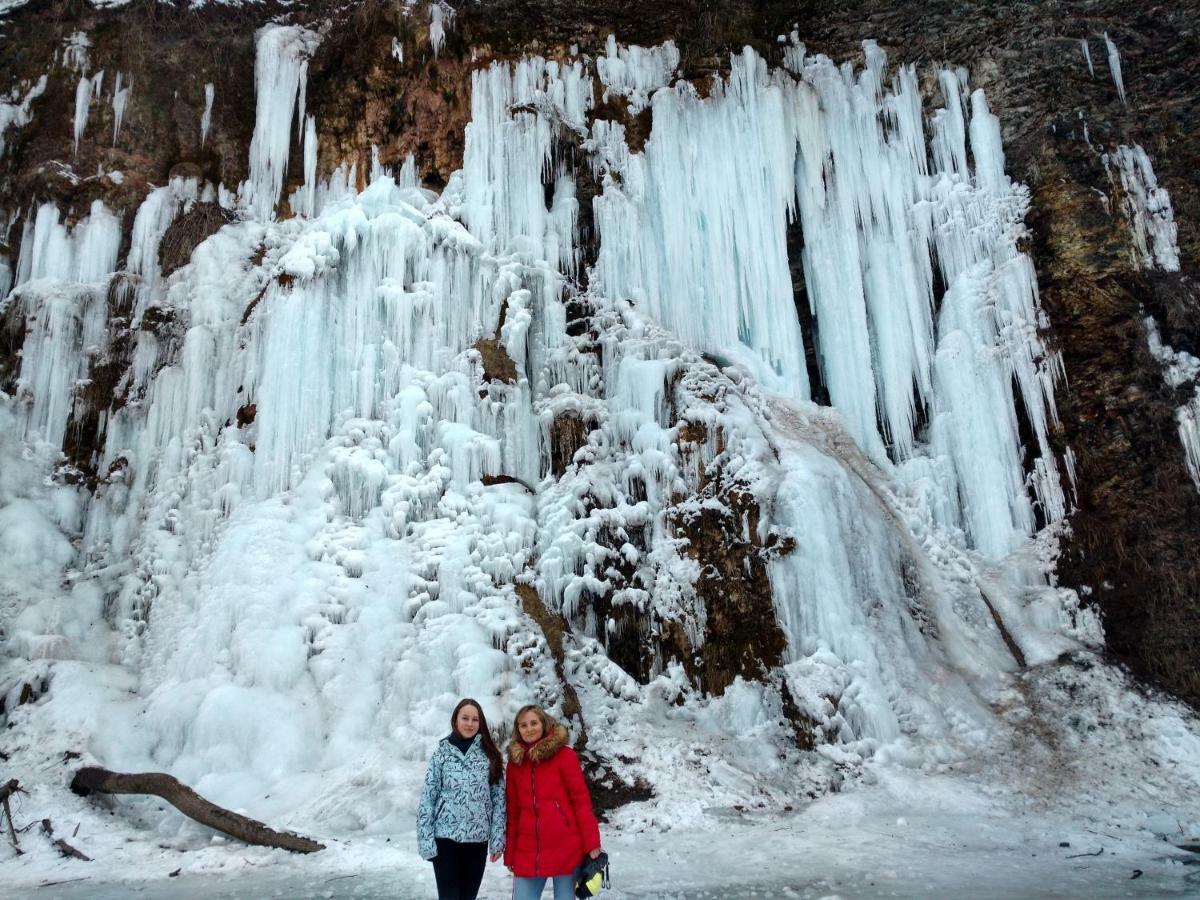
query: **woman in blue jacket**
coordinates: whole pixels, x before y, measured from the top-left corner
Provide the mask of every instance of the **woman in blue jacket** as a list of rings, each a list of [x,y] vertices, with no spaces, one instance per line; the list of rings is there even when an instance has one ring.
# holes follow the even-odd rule
[[[505,793],[502,780],[503,760],[488,728],[481,706],[469,697],[458,702],[451,717],[452,732],[440,741],[430,760],[423,786],[417,819],[417,832],[420,856],[433,862],[439,900],[476,900],[490,845],[492,862],[499,858],[505,847]]]

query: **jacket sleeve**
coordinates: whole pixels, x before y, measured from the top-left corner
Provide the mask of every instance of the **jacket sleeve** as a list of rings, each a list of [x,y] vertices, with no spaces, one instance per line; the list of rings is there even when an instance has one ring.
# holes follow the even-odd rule
[[[514,780],[512,776],[512,766],[510,762],[506,768],[505,785],[505,829],[504,864],[509,867],[513,866],[515,859],[515,838],[517,831],[517,819],[519,807],[515,802]]]
[[[568,754],[560,770],[568,798],[573,811],[579,832],[579,837],[585,853],[601,847],[600,835],[590,796],[577,755],[571,747],[565,747],[558,752]]]
[[[424,859],[433,859],[437,854],[435,835],[435,818],[440,797],[442,760],[439,748],[434,752],[426,772],[417,815],[417,833],[419,854]]]
[[[504,850],[507,842],[506,837],[506,800],[507,788],[505,779],[502,777],[500,781],[489,785],[491,804],[491,818],[489,832],[490,853],[498,853]]]

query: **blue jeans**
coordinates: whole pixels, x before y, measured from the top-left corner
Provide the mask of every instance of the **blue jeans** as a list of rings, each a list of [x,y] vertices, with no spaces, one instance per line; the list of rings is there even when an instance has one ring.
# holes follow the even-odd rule
[[[514,882],[513,900],[540,900],[548,877],[535,877],[529,878],[515,877]],[[553,877],[553,900],[574,900],[574,874]]]

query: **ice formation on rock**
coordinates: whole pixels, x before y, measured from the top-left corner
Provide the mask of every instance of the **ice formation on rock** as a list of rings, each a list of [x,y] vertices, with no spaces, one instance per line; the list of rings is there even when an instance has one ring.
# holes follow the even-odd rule
[[[1159,186],[1151,161],[1143,148],[1136,145],[1119,145],[1113,154],[1102,157],[1112,179],[1113,167],[1123,195],[1122,208],[1129,226],[1131,239],[1130,256],[1135,268],[1178,272],[1180,267],[1177,228],[1168,190]],[[1169,387],[1177,389],[1195,385],[1195,395],[1176,409],[1179,436],[1190,475],[1200,490],[1200,361],[1186,352],[1177,351],[1163,344],[1157,324],[1151,316],[1144,320],[1151,354],[1163,365],[1164,379]]]
[[[1024,552],[1038,527],[1061,520],[1066,506],[1049,438],[1057,360],[1044,346],[1031,261],[1018,247],[1029,195],[1005,175],[998,122],[962,71],[944,71],[927,145],[915,70],[888,72],[883,51],[868,41],[861,70],[788,46],[786,71],[745,50],[704,99],[689,83],[672,84],[676,50],[610,47],[602,60],[528,58],[475,70],[464,160],[440,196],[418,186],[412,158],[396,173],[374,161],[360,193],[357,163],[318,176],[315,120],[304,112],[304,73],[317,36],[296,26],[268,26],[257,34],[257,115],[241,218],[200,243],[187,266],[164,279],[157,259],[164,233],[189,203],[226,193],[182,179],[152,190],[134,218],[129,256],[116,276],[120,223],[99,204],[70,230],[50,203],[26,224],[14,298],[27,318],[20,382],[26,433],[62,447],[76,382],[86,378],[111,287],[128,307],[132,363],[104,422],[96,492],[81,520],[79,578],[103,586],[112,658],[138,677],[135,737],[95,745],[112,768],[165,767],[220,802],[319,774],[357,799],[324,809],[334,825],[363,828],[413,799],[381,787],[443,732],[448,697],[472,693],[500,720],[530,700],[567,713],[561,678],[579,695],[594,749],[611,757],[670,717],[692,718],[736,741],[746,722],[785,742],[782,689],[837,758],[926,759],[917,748],[937,746],[938,764],[986,744],[993,694],[1016,661],[993,624],[1001,618],[1024,660],[1040,662],[1096,637],[1095,626]],[[706,697],[703,678],[685,667],[704,651],[712,618],[689,537],[710,518],[727,524],[766,570],[787,651],[771,685],[733,677],[724,697]],[[636,152],[618,122],[591,118],[597,77],[613,102],[652,107],[653,131]],[[598,180],[596,263],[585,273],[575,167]],[[297,217],[275,222],[296,112],[305,184],[289,198]],[[50,617],[31,618],[14,632],[17,645],[68,648]],[[537,605],[571,623],[558,657],[537,623]],[[287,795],[312,814],[324,801],[304,787]],[[821,387],[833,408],[810,401]]]
[[[868,41],[866,68],[855,78],[820,55],[803,61],[800,82],[768,69],[752,52],[735,59],[731,77],[702,102],[686,84],[654,96],[655,130],[641,155],[626,152],[618,125],[592,129],[605,190],[594,205],[602,243],[596,273],[602,292],[632,298],[695,348],[747,366],[764,385],[805,400],[810,390],[784,237],[788,219],[799,219],[808,302],[814,317],[819,376],[854,436],[874,459],[903,461],[914,454],[917,419],[926,417],[946,495],[965,495],[963,515],[946,524],[963,525],[986,553],[1004,555],[1033,530],[1035,515],[1021,471],[1016,402],[1007,384],[1014,379],[1037,436],[1040,459],[1033,490],[1045,521],[1062,518],[1063,500],[1047,435],[1058,363],[1036,338],[1040,320],[1032,262],[1015,247],[1029,195],[1005,176],[998,124],[979,91],[972,95],[969,136],[960,75],[944,71],[940,80],[946,106],[933,115],[932,167],[925,149],[916,76],[908,67],[896,74],[891,92],[883,89],[884,54]],[[932,317],[935,264],[947,289],[936,329]],[[967,168],[968,137],[976,168]]]
[[[27,87],[22,95],[22,88],[14,88],[6,99],[0,99],[0,160],[4,156],[6,145],[6,132],[11,128],[21,128],[31,120],[31,107],[33,102],[44,93],[47,83],[47,76],[43,75],[31,86]]]
[[[1179,271],[1179,256],[1177,244],[1177,228],[1168,191],[1159,186],[1149,157],[1141,145],[1120,145],[1111,156],[1106,154],[1103,159],[1106,166],[1110,168],[1115,165],[1123,192],[1123,208],[1130,226],[1132,241],[1131,255],[1135,268],[1159,268],[1166,271]]]
[[[605,55],[596,59],[597,74],[605,89],[603,99],[607,101],[610,95],[627,98],[629,113],[638,114],[648,105],[650,95],[659,88],[669,85],[673,79],[680,60],[679,52],[673,42],[668,41],[660,46],[649,48],[634,46],[619,46],[614,35],[609,35]]]
[[[429,4],[429,42],[435,58],[438,56],[445,43],[446,29],[453,23],[454,9],[440,0],[436,0]],[[398,61],[402,61],[402,51]]]
[[[82,31],[75,31],[63,43],[61,60],[63,66],[82,73],[86,72],[89,66],[89,54],[91,42],[86,33]]]
[[[1193,389],[1193,394],[1188,401],[1175,410],[1179,436],[1188,470],[1196,487],[1200,491],[1200,359],[1184,351],[1177,351],[1163,343],[1157,324],[1153,318],[1148,316],[1144,322],[1147,332],[1150,351],[1163,367],[1164,381],[1173,389]]]
[[[1082,38],[1080,41],[1081,50],[1089,71],[1089,76],[1094,78],[1094,68],[1091,56],[1089,43],[1087,38]]]

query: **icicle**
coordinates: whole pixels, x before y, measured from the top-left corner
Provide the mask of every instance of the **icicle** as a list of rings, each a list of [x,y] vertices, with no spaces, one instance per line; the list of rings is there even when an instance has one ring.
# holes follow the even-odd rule
[[[1119,51],[1114,43],[1105,31],[1104,38],[1106,45],[1109,68],[1120,100],[1123,106],[1127,107],[1126,96]]]
[[[1080,42],[1082,53],[1087,65],[1090,77],[1094,78],[1094,69],[1090,51],[1089,43],[1087,38],[1082,38]]]
[[[123,87],[122,83],[123,79],[122,73],[118,72],[112,98],[112,104],[114,119],[113,146],[116,145],[126,108],[132,92],[132,81]]]
[[[806,58],[806,46],[801,42],[798,30],[792,30],[788,36],[788,42],[783,51],[783,66],[789,71],[799,75],[803,70]]]
[[[74,153],[78,153],[79,143],[84,132],[89,112],[89,108],[92,92],[92,84],[90,79],[82,76],[76,88],[74,119]]]
[[[381,163],[379,149],[377,145],[371,144],[371,164],[368,183],[373,184],[381,178],[392,176],[392,172]]]
[[[474,235],[499,251],[537,246],[541,256],[551,223],[541,180],[543,170],[550,155],[554,127],[566,126],[581,132],[584,128],[584,112],[592,103],[591,81],[579,62],[564,66],[535,57],[521,60],[512,67],[498,63],[472,73],[472,120],[467,129],[464,156],[464,218]],[[512,107],[521,107],[523,111],[511,116]]]
[[[204,146],[211,124],[212,108],[215,95],[215,85],[211,82],[205,84],[205,103],[200,122],[201,141],[200,142],[202,148]]]
[[[255,76],[257,102],[255,127],[250,148],[250,177],[246,187],[246,196],[256,217],[263,221],[272,219],[282,186],[288,162],[291,122],[299,99],[300,117],[304,117],[303,92],[308,57],[317,46],[317,34],[297,26],[268,25],[257,32]]]
[[[419,182],[414,154],[408,153],[396,178],[397,185],[402,188],[415,188],[419,186]]]

